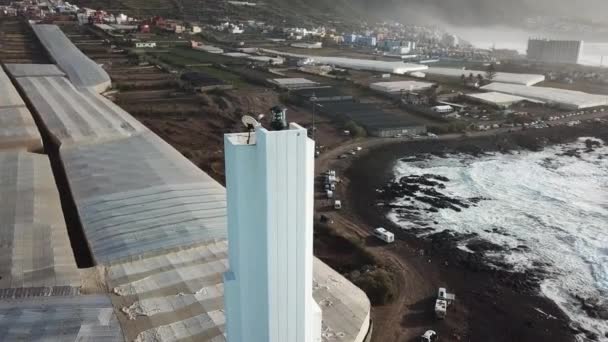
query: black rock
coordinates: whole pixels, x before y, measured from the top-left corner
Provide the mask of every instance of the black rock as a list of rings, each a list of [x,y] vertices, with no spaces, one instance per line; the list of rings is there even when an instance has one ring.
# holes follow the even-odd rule
[[[598,334],[594,332],[589,331],[585,333],[586,338],[587,338],[593,341],[597,341],[599,340],[599,336]]]
[[[467,248],[475,252],[501,251],[505,249],[504,247],[485,240],[477,239],[476,240],[472,240],[467,243]]]

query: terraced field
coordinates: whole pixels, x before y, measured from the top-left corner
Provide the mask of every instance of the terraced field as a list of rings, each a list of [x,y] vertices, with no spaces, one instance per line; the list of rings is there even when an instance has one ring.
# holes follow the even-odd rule
[[[5,18],[0,18],[0,61],[4,63],[44,63],[48,62],[46,52],[42,49],[30,27],[23,21],[18,18],[7,17]]]

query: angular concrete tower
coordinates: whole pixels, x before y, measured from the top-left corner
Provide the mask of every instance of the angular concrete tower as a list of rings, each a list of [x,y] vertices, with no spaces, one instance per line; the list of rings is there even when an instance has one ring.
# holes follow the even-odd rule
[[[224,274],[227,337],[229,342],[316,342],[321,340],[321,311],[312,295],[314,163],[314,142],[308,138],[306,129],[292,123],[288,129],[281,131],[270,131],[258,126],[251,136],[247,133],[225,135],[225,148],[228,215],[229,271]]]

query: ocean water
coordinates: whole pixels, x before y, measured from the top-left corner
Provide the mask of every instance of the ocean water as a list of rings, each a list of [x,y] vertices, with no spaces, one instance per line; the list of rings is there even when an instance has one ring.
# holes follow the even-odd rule
[[[599,334],[601,341],[608,341],[608,321],[591,318],[582,310],[580,302],[575,297],[604,299],[608,298],[608,147],[604,144],[590,152],[585,152],[584,137],[575,143],[553,146],[541,152],[522,152],[511,154],[494,153],[479,157],[464,155],[451,155],[446,158],[432,157],[422,161],[406,162],[400,160],[394,168],[395,178],[410,175],[434,174],[447,177],[451,180],[445,183],[445,189],[438,189],[441,193],[463,199],[477,197],[486,198],[476,205],[458,212],[451,209],[441,209],[436,213],[423,212],[421,219],[437,231],[449,230],[461,233],[477,233],[479,237],[508,248],[506,252],[493,252],[486,256],[497,261],[505,261],[517,270],[542,268],[547,274],[541,285],[542,294],[553,300],[568,314],[571,319],[586,328]],[[404,229],[415,228],[417,224],[404,219],[394,210],[387,216]],[[414,205],[420,208],[429,208],[427,204],[415,200]],[[578,156],[563,155],[565,151],[580,151]],[[404,199],[396,199],[393,204],[412,204]],[[461,248],[470,252],[464,242]],[[522,245],[529,248],[515,248]]]

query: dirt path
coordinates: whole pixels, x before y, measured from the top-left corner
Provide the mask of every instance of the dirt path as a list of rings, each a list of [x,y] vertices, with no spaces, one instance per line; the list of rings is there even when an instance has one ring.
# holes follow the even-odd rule
[[[362,223],[355,213],[351,212],[347,205],[343,211],[330,213],[333,221],[332,227],[344,236],[366,241],[367,248],[378,260],[382,260],[391,270],[395,278],[398,288],[398,296],[389,304],[373,308],[372,318],[374,324],[372,341],[392,342],[411,341],[420,335],[421,331],[431,328],[432,319],[428,320],[428,308],[416,304],[423,303],[433,296],[436,289],[435,282],[430,280],[427,272],[422,272],[419,267],[408,262],[407,256],[417,253],[408,248],[401,240],[389,246],[378,242],[371,236],[369,227]],[[318,174],[330,168],[339,170],[344,170],[350,163],[346,160],[336,159],[341,155],[359,147],[366,149],[396,142],[400,139],[382,139],[376,138],[352,140],[322,154],[316,161],[316,170]],[[414,317],[425,318],[412,328],[404,327],[404,318],[416,318]],[[341,185],[343,193],[348,185]]]

